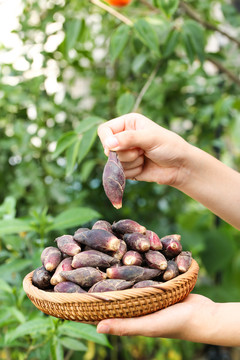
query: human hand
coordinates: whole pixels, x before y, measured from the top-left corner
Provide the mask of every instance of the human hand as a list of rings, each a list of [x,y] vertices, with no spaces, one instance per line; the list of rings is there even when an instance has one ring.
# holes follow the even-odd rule
[[[121,319],[108,319],[100,322],[97,327],[97,331],[100,333],[105,333],[122,336],[138,336],[155,337],[172,338],[186,340],[196,342],[211,343],[212,338],[208,336],[212,331],[210,326],[214,326],[214,318],[213,320],[214,309],[216,305],[213,301],[203,296],[195,294],[190,294],[185,300],[160,311],[142,317]]]
[[[141,181],[156,182],[160,184],[167,184],[173,186],[178,186],[184,179],[184,172],[185,158],[189,144],[176,134],[158,125],[141,114],[131,113],[109,121],[99,126],[98,130],[98,134],[103,145],[106,155],[108,155],[110,150],[118,151],[117,152],[124,169],[126,178],[131,179],[135,179]]]

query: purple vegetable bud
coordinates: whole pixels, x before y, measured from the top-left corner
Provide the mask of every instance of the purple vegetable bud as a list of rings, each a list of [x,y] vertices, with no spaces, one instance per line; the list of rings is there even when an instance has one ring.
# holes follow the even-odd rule
[[[162,253],[168,258],[172,258],[177,256],[182,250],[182,246],[180,242],[173,237],[172,236],[168,236],[168,237],[161,238],[162,246],[163,244]]]
[[[70,256],[73,256],[77,254],[81,251],[81,248],[78,243],[74,240],[73,236],[69,235],[62,235],[62,236],[55,239],[56,242],[59,249],[64,253]]]
[[[113,231],[120,234],[127,234],[136,232],[138,233],[145,234],[146,232],[146,228],[135,221],[128,219],[124,219],[122,220],[117,221],[119,222],[114,222],[112,226]]]
[[[175,261],[171,260],[169,260],[168,263],[167,268],[164,273],[163,276],[163,280],[166,281],[170,280],[174,278],[179,275],[179,273],[177,265]]]
[[[61,271],[68,271],[73,270],[72,265],[72,257],[68,257],[61,261],[57,268],[56,269],[50,281],[52,285],[55,285],[59,283],[64,281],[64,279],[60,274]]]
[[[73,268],[88,267],[98,267],[107,268],[117,263],[119,261],[118,260],[106,254],[96,250],[87,250],[89,251],[85,251],[78,254],[73,257],[72,266]]]
[[[120,241],[116,236],[109,232],[104,230],[98,229],[95,229],[80,233],[74,235],[74,239],[78,242],[85,245],[89,246],[94,249],[96,250],[103,251],[116,251],[118,250],[120,245]]]
[[[91,267],[84,267],[69,271],[63,271],[59,274],[68,281],[74,282],[82,287],[90,287],[99,281],[106,279],[106,274],[99,270]]]
[[[141,255],[137,251],[129,250],[131,251],[127,251],[125,255],[124,255],[122,260],[123,264],[128,266],[131,265],[141,266],[142,265],[143,259]]]
[[[190,251],[182,251],[175,259],[175,261],[178,267],[180,273],[184,273],[185,272],[189,269],[192,262],[192,255]]]
[[[93,226],[92,225],[92,229],[100,229],[105,230],[111,233],[112,233],[112,228],[111,224],[107,221],[103,220],[98,220],[100,221],[95,222]]]
[[[120,261],[124,255],[127,251],[127,246],[125,242],[126,241],[120,240],[120,245],[118,250],[112,254],[113,257]]]
[[[132,281],[127,281],[119,279],[105,279],[107,280],[103,280],[95,284],[89,289],[89,293],[100,292],[115,291],[127,289],[131,287],[135,283]]]
[[[165,257],[161,252],[157,251],[149,250],[146,254],[145,252],[145,257],[149,266],[152,268],[156,268],[161,270],[165,270],[167,267],[167,261]]]
[[[52,276],[50,272],[46,270],[44,266],[42,266],[35,269],[35,270],[32,277],[32,281],[33,285],[39,288],[44,290],[50,288],[51,286],[50,281]]]
[[[149,250],[150,248],[150,243],[148,239],[145,235],[138,233],[133,233],[129,234],[125,234],[124,236],[124,240],[131,249],[134,250],[141,252],[145,252]]]
[[[51,246],[44,249],[41,255],[41,261],[46,270],[50,271],[50,272],[56,269],[62,259],[62,255],[59,249]]]
[[[72,282],[66,281],[65,282],[61,282],[54,286],[54,292],[63,293],[86,293],[86,291],[84,290],[78,285]]]
[[[125,187],[125,176],[123,168],[121,163],[118,158],[118,156],[116,152],[110,151],[108,160],[104,168],[102,182],[103,180],[103,186],[106,194],[109,199],[115,208],[118,209],[122,207],[122,200]]]
[[[147,230],[146,233],[146,235],[150,242],[150,249],[153,250],[161,250],[162,248],[162,244],[160,239],[156,233],[150,230]]]
[[[158,285],[162,283],[163,282],[160,282],[152,280],[144,280],[146,281],[141,281],[134,284],[133,288],[142,288],[150,286]]]
[[[108,278],[115,279],[122,279],[130,281],[137,281],[148,280],[156,277],[162,273],[162,271],[157,269],[151,269],[132,265],[134,266],[125,266],[117,267],[113,268],[113,267],[107,269],[107,274]]]

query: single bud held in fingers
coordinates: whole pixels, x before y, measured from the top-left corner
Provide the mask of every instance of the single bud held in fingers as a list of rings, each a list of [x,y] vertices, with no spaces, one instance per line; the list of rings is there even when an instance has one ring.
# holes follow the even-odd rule
[[[124,255],[122,260],[123,264],[128,266],[132,265],[141,266],[143,261],[141,254],[136,251],[130,250],[131,251],[127,251],[125,255]]]
[[[79,268],[74,270],[68,271],[63,271],[59,274],[68,281],[74,282],[82,287],[90,287],[99,281],[103,280],[107,277],[105,273],[99,270],[92,267],[82,267],[84,268]]]
[[[142,288],[150,286],[158,285],[162,283],[157,281],[151,280],[144,280],[146,281],[141,281],[134,284],[133,288]]]
[[[84,251],[78,254],[73,257],[72,266],[73,268],[88,267],[98,267],[107,268],[117,263],[119,261],[118,260],[102,252],[95,250],[87,250],[89,251]]]
[[[163,280],[166,281],[170,280],[174,278],[179,275],[179,273],[177,265],[175,261],[171,260],[169,260],[168,263],[167,268],[164,273],[163,276]]]
[[[112,226],[113,231],[120,234],[132,233],[136,232],[138,233],[145,234],[146,232],[146,228],[135,221],[128,219],[124,219],[122,220],[117,221],[119,222],[114,222]]]
[[[118,250],[120,245],[120,241],[116,236],[112,234],[107,231],[100,229],[94,229],[85,232],[79,233],[74,235],[74,239],[78,242],[85,245],[89,246],[94,249],[97,250],[105,252],[108,251],[116,251]]]
[[[169,236],[169,237],[161,238],[162,245],[163,247],[161,251],[167,258],[172,258],[177,256],[182,251],[182,247],[181,242]]]
[[[165,270],[167,267],[167,260],[164,255],[160,252],[158,251],[150,250],[144,254],[148,265],[149,267],[158,269],[163,270]]]
[[[190,268],[192,261],[192,255],[190,251],[182,251],[175,259],[175,261],[178,267],[179,272],[181,273],[185,273]]]
[[[162,273],[162,271],[157,269],[151,269],[138,266],[120,266],[122,267],[108,268],[107,270],[107,274],[108,278],[115,279],[123,279],[129,281],[140,281],[152,279],[156,277]]]
[[[110,151],[109,155],[108,160],[104,168],[102,180],[104,189],[106,194],[108,198],[116,209],[122,208],[122,200],[125,187],[125,176],[123,168],[121,163],[118,158],[117,152]]]
[[[61,261],[60,263],[57,267],[50,281],[52,285],[56,285],[59,283],[64,281],[64,279],[60,274],[61,271],[68,271],[73,270],[72,263],[72,257],[68,257]]]
[[[78,285],[72,282],[66,281],[65,282],[61,282],[54,286],[54,292],[63,293],[86,293],[86,291],[84,290]]]
[[[42,266],[35,269],[35,270],[32,277],[32,284],[40,289],[46,290],[44,289],[49,289],[51,286],[50,282],[52,274],[50,272],[46,270],[44,266]]]
[[[146,233],[146,237],[149,239],[150,243],[150,249],[153,250],[161,250],[162,248],[162,244],[160,239],[156,233],[150,230],[147,230]]]
[[[60,263],[62,259],[62,255],[60,250],[58,248],[52,247],[51,246],[44,249],[41,255],[41,261],[46,270],[51,271],[55,270]]]
[[[90,288],[88,292],[91,293],[97,292],[101,292],[114,291],[127,289],[131,287],[134,283],[134,281],[128,281],[117,279],[105,279],[107,280],[103,280],[95,284]]]
[[[64,253],[70,256],[73,256],[77,254],[81,251],[81,248],[78,243],[74,240],[73,236],[69,235],[64,235],[62,236],[55,239],[55,240],[59,249]]]
[[[111,233],[112,233],[112,226],[108,221],[102,220],[98,220],[100,221],[95,222],[93,226],[92,225],[92,229],[100,229],[105,230]]]
[[[125,234],[124,236],[124,240],[131,249],[134,250],[141,252],[145,252],[149,250],[150,248],[150,242],[146,236],[140,233],[132,233],[130,234]]]

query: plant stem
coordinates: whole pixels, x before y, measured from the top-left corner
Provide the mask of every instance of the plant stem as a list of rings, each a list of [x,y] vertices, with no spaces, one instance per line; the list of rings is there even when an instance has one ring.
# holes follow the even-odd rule
[[[106,4],[99,0],[90,0],[93,4],[103,9],[121,21],[127,25],[132,27],[133,26],[133,22],[129,19],[113,8],[107,5]]]
[[[207,57],[207,60],[213,63],[221,72],[226,74],[231,80],[239,86],[240,86],[240,78],[228,69],[220,62],[217,60],[210,57]]]
[[[70,360],[72,356],[74,353],[74,351],[73,350],[69,350],[66,355],[64,359],[65,360]]]

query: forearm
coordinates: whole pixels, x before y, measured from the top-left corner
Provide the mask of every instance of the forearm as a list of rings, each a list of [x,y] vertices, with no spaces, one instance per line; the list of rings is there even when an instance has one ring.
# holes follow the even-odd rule
[[[240,346],[240,329],[239,325],[240,319],[240,303],[213,303],[212,306],[204,308],[202,310],[197,317],[193,316],[190,325],[188,334],[185,336],[185,340],[190,340],[190,341],[223,346]]]
[[[190,146],[186,159],[185,166],[183,165],[184,179],[177,188],[189,196],[201,203],[209,209],[215,214],[230,224],[239,229],[240,229],[240,173],[230,168],[212,156],[201,150],[193,146]]]

